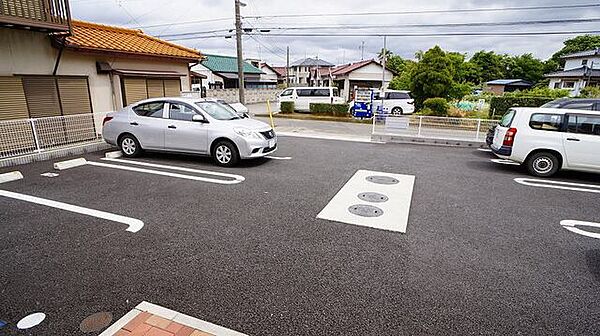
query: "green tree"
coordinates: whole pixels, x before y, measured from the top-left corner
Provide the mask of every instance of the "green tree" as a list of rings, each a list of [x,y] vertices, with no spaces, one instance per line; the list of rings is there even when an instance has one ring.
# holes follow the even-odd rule
[[[462,82],[463,80],[461,70],[462,64],[464,63],[465,59],[465,55],[457,52],[447,52],[446,54],[451,63],[452,67],[452,72],[453,80],[458,82]]]
[[[398,74],[402,73],[404,70],[405,65],[405,61],[401,56],[395,55],[390,55],[387,60],[386,63],[386,67],[392,71]]]
[[[542,79],[545,72],[545,66],[544,62],[534,57],[530,54],[524,54],[519,56],[515,56],[510,59],[510,63],[508,65],[507,78],[522,79],[529,81],[535,84]]]
[[[439,46],[435,46],[424,53],[420,62],[418,62],[413,72],[410,89],[415,99],[416,108],[421,108],[424,101],[428,98],[440,97],[447,98],[453,83],[452,74],[452,60],[447,55]]]
[[[477,85],[481,84],[482,80],[482,75],[481,77],[482,69],[478,64],[468,61],[461,64],[458,77],[461,78],[462,81],[476,84]]]
[[[405,60],[404,65],[402,71],[397,73],[392,80],[389,85],[391,89],[396,90],[410,90],[412,81],[413,73],[417,63],[413,61],[409,60]]]
[[[480,81],[483,83],[492,80],[504,78],[506,77],[506,60],[503,55],[499,55],[492,51],[487,52],[482,50],[475,53],[470,60],[470,62],[476,65],[481,71],[480,76]]]
[[[473,85],[469,83],[462,83],[454,82],[451,87],[448,94],[449,98],[455,99],[459,101],[466,96],[470,94],[473,90]]]
[[[386,62],[389,57],[393,55],[393,51],[392,53],[390,50],[382,48],[378,53],[378,60],[381,62],[383,62],[385,56]]]
[[[564,66],[564,62],[561,63],[560,57],[572,53],[600,48],[600,35],[581,35],[564,41],[564,47],[553,55],[551,58],[555,63]],[[553,69],[557,70],[558,68]]]

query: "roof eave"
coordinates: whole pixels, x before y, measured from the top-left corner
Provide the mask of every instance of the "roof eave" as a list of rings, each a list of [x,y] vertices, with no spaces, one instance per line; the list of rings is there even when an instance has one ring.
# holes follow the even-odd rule
[[[202,56],[194,57],[176,56],[168,55],[154,54],[125,51],[110,49],[97,48],[93,48],[81,46],[70,44],[66,44],[64,47],[69,50],[87,53],[90,54],[104,54],[117,55],[125,57],[137,57],[157,59],[165,59],[179,61],[187,63],[200,60]]]

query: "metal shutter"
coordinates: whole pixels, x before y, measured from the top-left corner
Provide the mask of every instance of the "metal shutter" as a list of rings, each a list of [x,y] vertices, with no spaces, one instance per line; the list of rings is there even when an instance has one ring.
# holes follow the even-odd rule
[[[30,117],[35,118],[55,116],[60,116],[61,114],[59,101],[55,78],[47,76],[23,76],[22,81]]]
[[[57,80],[63,115],[70,115],[92,113],[92,109],[90,99],[88,88],[88,80],[84,77],[59,77]]]
[[[154,98],[163,97],[165,96],[164,91],[163,84],[163,80],[159,79],[147,79],[147,86],[148,98]]]
[[[180,79],[165,79],[164,82],[165,96],[168,97],[179,97],[181,94],[181,88]]]
[[[123,92],[125,99],[125,104],[128,105],[144,99],[148,99],[147,93],[146,78],[137,78],[125,77],[121,80],[123,80],[123,88],[124,92]]]
[[[0,77],[0,120],[15,119],[24,119],[28,118],[27,102],[20,77],[10,77]]]

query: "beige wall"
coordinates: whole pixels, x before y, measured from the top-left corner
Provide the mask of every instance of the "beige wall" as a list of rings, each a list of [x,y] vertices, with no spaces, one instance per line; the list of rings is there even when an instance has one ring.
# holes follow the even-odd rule
[[[64,51],[56,75],[77,75],[88,76],[93,110],[95,113],[112,111],[122,107],[122,103],[119,76],[114,76],[112,84],[114,88],[111,92],[111,82],[109,74],[98,74],[96,68],[96,61],[106,61],[115,69],[165,71],[172,71],[188,75],[188,63],[176,61],[172,62],[161,60],[142,60],[130,58],[119,58],[81,54],[70,51]],[[0,76],[21,75],[52,75],[58,53],[58,50],[51,46],[50,38],[44,33],[5,28],[0,28]],[[187,91],[190,87],[189,76],[181,77],[182,91]]]
[[[490,85],[486,84],[484,87],[483,91],[492,93],[496,95],[503,95],[504,93],[504,85]]]

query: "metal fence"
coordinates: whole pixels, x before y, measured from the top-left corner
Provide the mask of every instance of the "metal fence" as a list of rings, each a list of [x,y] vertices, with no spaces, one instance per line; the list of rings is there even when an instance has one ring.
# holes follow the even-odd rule
[[[95,140],[101,137],[101,133],[102,121],[106,113],[88,114],[75,115],[0,121],[0,158],[5,158],[45,151],[81,142]]]
[[[484,142],[489,128],[497,125],[498,121],[494,120],[444,117],[424,116],[419,116],[415,115],[405,116],[387,115],[376,115],[373,119],[373,127],[372,134],[377,135],[400,136],[448,140],[465,141]]]

